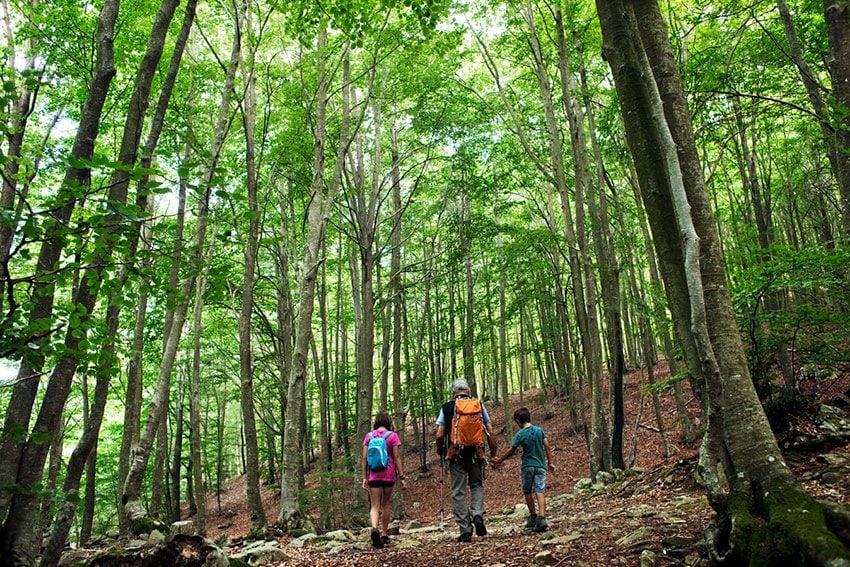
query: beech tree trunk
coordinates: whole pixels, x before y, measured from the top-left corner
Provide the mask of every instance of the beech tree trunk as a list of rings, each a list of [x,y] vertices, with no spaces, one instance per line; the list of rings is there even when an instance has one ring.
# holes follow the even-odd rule
[[[498,370],[499,374],[499,386],[502,392],[502,400],[504,412],[505,434],[508,439],[513,437],[513,424],[509,394],[510,390],[508,382],[507,361],[507,337],[506,288],[507,284],[506,279],[502,236],[500,232],[496,238],[496,245],[500,255],[499,270],[499,364]]]
[[[206,492],[203,480],[202,455],[201,420],[200,413],[201,351],[202,316],[204,301],[203,299],[207,281],[205,277],[201,277],[196,286],[193,310],[193,353],[191,377],[190,410],[190,446],[193,481],[196,494],[196,513],[194,518],[195,530],[199,535],[206,535]]]
[[[319,304],[321,324],[321,334],[322,350],[320,371],[316,377],[319,392],[320,430],[319,440],[320,448],[320,472],[330,471],[333,458],[332,441],[330,430],[330,376],[328,330],[327,291],[327,277],[326,262],[321,263],[321,279]],[[322,242],[322,256],[327,259],[327,238]],[[322,479],[324,483],[327,477],[323,475]]]
[[[128,475],[123,484],[122,504],[126,511],[131,532],[135,534],[151,531],[155,524],[150,522],[141,500],[141,485],[150,455],[155,433],[158,429],[166,411],[170,378],[188,308],[188,298],[192,296],[197,276],[189,275],[180,287],[180,300],[174,310],[171,325],[166,327],[166,339],[158,374],[157,385],[149,407],[148,417],[137,444],[133,447]],[[191,260],[196,265],[203,265],[210,195],[212,188],[212,177],[228,130],[230,105],[235,75],[240,60],[241,48],[240,33],[241,21],[237,19],[235,33],[217,120],[213,132],[211,158],[204,171],[202,185],[202,194],[198,205],[196,234]]]
[[[610,389],[613,400],[613,418],[611,434],[611,467],[625,469],[623,439],[625,423],[624,391],[625,358],[622,320],[619,264],[609,227],[610,223],[606,190],[607,186],[602,153],[598,142],[594,115],[587,83],[584,60],[579,63],[583,104],[587,119],[597,178],[596,192],[591,191],[588,202],[592,218],[592,231],[600,274],[605,320],[606,335],[609,357],[608,370]],[[559,51],[562,61],[567,61],[565,36],[560,10],[556,10],[555,19],[558,30]],[[566,80],[568,67],[562,63],[562,81],[572,84]],[[584,53],[579,46],[579,54]],[[584,128],[579,123],[576,128]]]
[[[264,527],[267,523],[261,499],[259,477],[260,470],[254,400],[254,378],[251,316],[254,303],[254,283],[259,235],[259,211],[257,197],[257,178],[255,160],[255,146],[256,104],[253,52],[247,64],[244,57],[240,58],[243,78],[246,84],[242,109],[242,118],[245,136],[245,156],[248,209],[248,227],[244,258],[244,272],[241,307],[238,323],[240,371],[240,387],[242,416],[245,439],[246,465],[246,488],[252,526],[255,529]],[[247,34],[252,34],[252,12],[246,1],[242,1],[239,18],[245,18]]]
[[[799,562],[801,554],[811,564],[841,564],[850,560],[850,554],[826,525],[824,508],[804,492],[785,465],[749,377],[743,347],[732,310],[713,217],[695,148],[692,126],[664,24],[655,0],[614,0],[596,2],[603,33],[603,52],[613,72],[627,135],[647,209],[667,208],[663,213],[676,219],[673,227],[652,226],[656,241],[682,240],[684,253],[681,260],[687,277],[687,295],[691,305],[691,323],[707,379],[711,411],[708,443],[713,443],[711,465],[721,456],[713,449],[727,450],[727,470],[731,491],[725,498],[709,493],[710,501],[719,511],[718,526],[710,549],[716,561],[749,562],[750,558],[771,556],[773,562]],[[653,193],[666,195],[665,204],[650,197]]]
[[[0,452],[4,457],[0,462],[0,486],[12,486],[16,483],[25,437],[31,418],[33,405],[39,388],[48,331],[52,326],[55,279],[51,275],[63,250],[63,233],[78,200],[90,187],[90,168],[73,165],[68,168],[56,199],[57,204],[53,214],[56,222],[48,223],[37,260],[27,332],[38,347],[24,353],[9,403],[0,439]],[[119,0],[106,0],[99,13],[96,34],[96,61],[88,95],[82,111],[79,125],[70,154],[69,163],[74,164],[84,163],[91,158],[99,128],[101,116],[110,84],[116,72],[114,66],[114,29],[119,7]],[[0,488],[0,521],[5,517],[12,499],[12,492]],[[30,344],[27,339],[20,344]]]
[[[173,449],[171,453],[171,465],[169,469],[170,482],[169,491],[170,496],[167,517],[171,523],[181,521],[181,485],[182,451],[184,432],[184,413],[185,385],[182,378],[182,373],[179,372],[177,385],[177,402],[174,421],[173,444]]]
[[[391,141],[392,220],[391,241],[391,276],[388,288],[388,300],[392,307],[392,326],[393,330],[392,353],[392,378],[394,423],[404,449],[407,442],[401,378],[401,363],[403,291],[401,267],[401,231],[402,213],[400,161],[397,129],[394,124],[390,127]],[[393,518],[404,519],[404,504],[401,490],[395,490],[393,501]],[[405,373],[406,379],[410,382],[410,370]]]
[[[832,81],[832,93],[837,107],[834,111],[842,119],[834,126],[835,134],[836,177],[839,185],[840,194],[842,227],[842,236],[845,246],[850,245],[850,150],[850,116],[847,111],[850,106],[850,0],[824,0],[824,12],[830,53],[829,68]]]
[[[288,531],[301,527],[305,518],[302,510],[300,493],[304,486],[303,447],[306,424],[305,405],[305,389],[308,366],[308,353],[312,336],[312,318],[320,249],[334,196],[341,177],[345,153],[348,146],[348,61],[346,55],[343,64],[343,118],[340,130],[340,146],[329,187],[325,188],[325,161],[326,113],[328,98],[329,77],[326,71],[326,56],[323,52],[327,41],[327,30],[322,27],[317,38],[316,49],[318,55],[318,83],[316,95],[313,165],[313,178],[311,188],[311,197],[308,208],[299,286],[299,308],[294,330],[295,338],[291,373],[288,384],[287,409],[284,431],[284,442],[281,490],[281,506],[277,524]]]

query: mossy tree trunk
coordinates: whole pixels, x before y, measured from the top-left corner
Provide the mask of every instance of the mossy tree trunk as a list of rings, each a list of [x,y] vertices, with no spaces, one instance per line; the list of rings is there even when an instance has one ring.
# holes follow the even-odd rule
[[[691,325],[706,376],[710,410],[709,447],[712,451],[712,463],[718,460],[725,466],[731,484],[728,494],[708,494],[718,514],[718,523],[711,542],[711,554],[716,562],[831,565],[850,565],[850,552],[827,526],[824,509],[803,490],[785,465],[750,379],[742,343],[731,306],[717,234],[695,148],[690,117],[670,47],[666,28],[655,0],[596,1],[603,32],[603,52],[612,70],[625,125],[627,138],[650,219],[660,208],[671,222],[652,225],[655,242],[681,241],[680,263],[685,270],[687,296],[691,306]]]

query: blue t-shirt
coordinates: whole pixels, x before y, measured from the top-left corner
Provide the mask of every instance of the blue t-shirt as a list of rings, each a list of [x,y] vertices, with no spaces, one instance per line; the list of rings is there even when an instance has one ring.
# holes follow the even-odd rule
[[[540,428],[534,425],[530,425],[519,430],[514,436],[511,442],[511,446],[515,449],[521,446],[523,451],[521,466],[523,468],[537,467],[546,469],[545,453],[543,443],[546,436],[544,431]]]

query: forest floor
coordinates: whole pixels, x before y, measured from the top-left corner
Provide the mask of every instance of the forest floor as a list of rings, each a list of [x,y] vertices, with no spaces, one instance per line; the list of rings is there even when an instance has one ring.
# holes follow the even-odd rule
[[[439,461],[431,444],[427,456],[427,470],[418,469],[420,455],[408,446],[404,456],[409,488],[403,493],[405,515],[400,532],[385,549],[373,549],[368,542],[368,531],[335,522],[332,528],[347,528],[328,539],[319,538],[302,546],[287,536],[278,539],[288,559],[274,565],[431,565],[640,565],[642,556],[655,555],[655,565],[702,565],[698,543],[714,516],[694,475],[696,447],[683,444],[672,394],[661,395],[662,412],[673,454],[665,458],[650,394],[641,392],[640,384],[645,382],[645,371],[635,371],[626,376],[626,426],[624,440],[626,461],[634,454],[634,464],[626,478],[603,489],[575,491],[576,481],[589,475],[588,455],[582,434],[570,434],[569,409],[563,401],[552,400],[545,404],[538,390],[511,397],[511,407],[529,406],[534,423],[542,427],[551,441],[557,470],[547,478],[548,532],[539,535],[524,531],[523,497],[519,485],[519,455],[506,462],[499,470],[487,469],[485,487],[488,535],[465,545],[455,542],[458,531],[452,518],[450,494],[446,483],[444,526],[440,527]],[[850,499],[850,457],[841,462],[850,452],[850,443],[809,443],[786,452],[786,459],[805,487],[815,496],[846,504]],[[243,476],[230,482],[221,496],[221,509],[218,513],[214,494],[207,497],[209,537],[228,538],[231,546],[238,546],[250,527]],[[805,383],[804,389],[822,401],[840,408],[846,419],[850,413],[850,402],[847,398],[849,376]],[[785,450],[797,440],[814,438],[817,403],[806,414],[788,417],[793,427],[779,438]],[[319,506],[333,518],[350,511],[354,488],[346,486]],[[504,434],[504,408],[488,404],[501,452],[510,445]],[[268,522],[273,523],[279,510],[279,495],[275,489],[263,487]],[[685,383],[685,398],[692,417],[696,418],[698,405]],[[658,381],[667,378],[666,365],[656,368]],[[313,489],[319,484],[313,477],[309,484]],[[315,506],[307,512],[318,517]]]

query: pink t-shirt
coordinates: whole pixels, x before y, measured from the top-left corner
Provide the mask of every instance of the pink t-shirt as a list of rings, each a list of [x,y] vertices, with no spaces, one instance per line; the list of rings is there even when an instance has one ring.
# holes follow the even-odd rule
[[[400,439],[396,433],[392,432],[385,440],[389,457],[387,467],[381,471],[368,471],[368,481],[387,481],[392,482],[396,481],[396,469],[393,456],[393,448],[401,445]],[[381,437],[388,431],[382,427],[374,431],[367,434],[364,439],[363,444],[364,447],[368,445],[374,433],[374,437]]]

